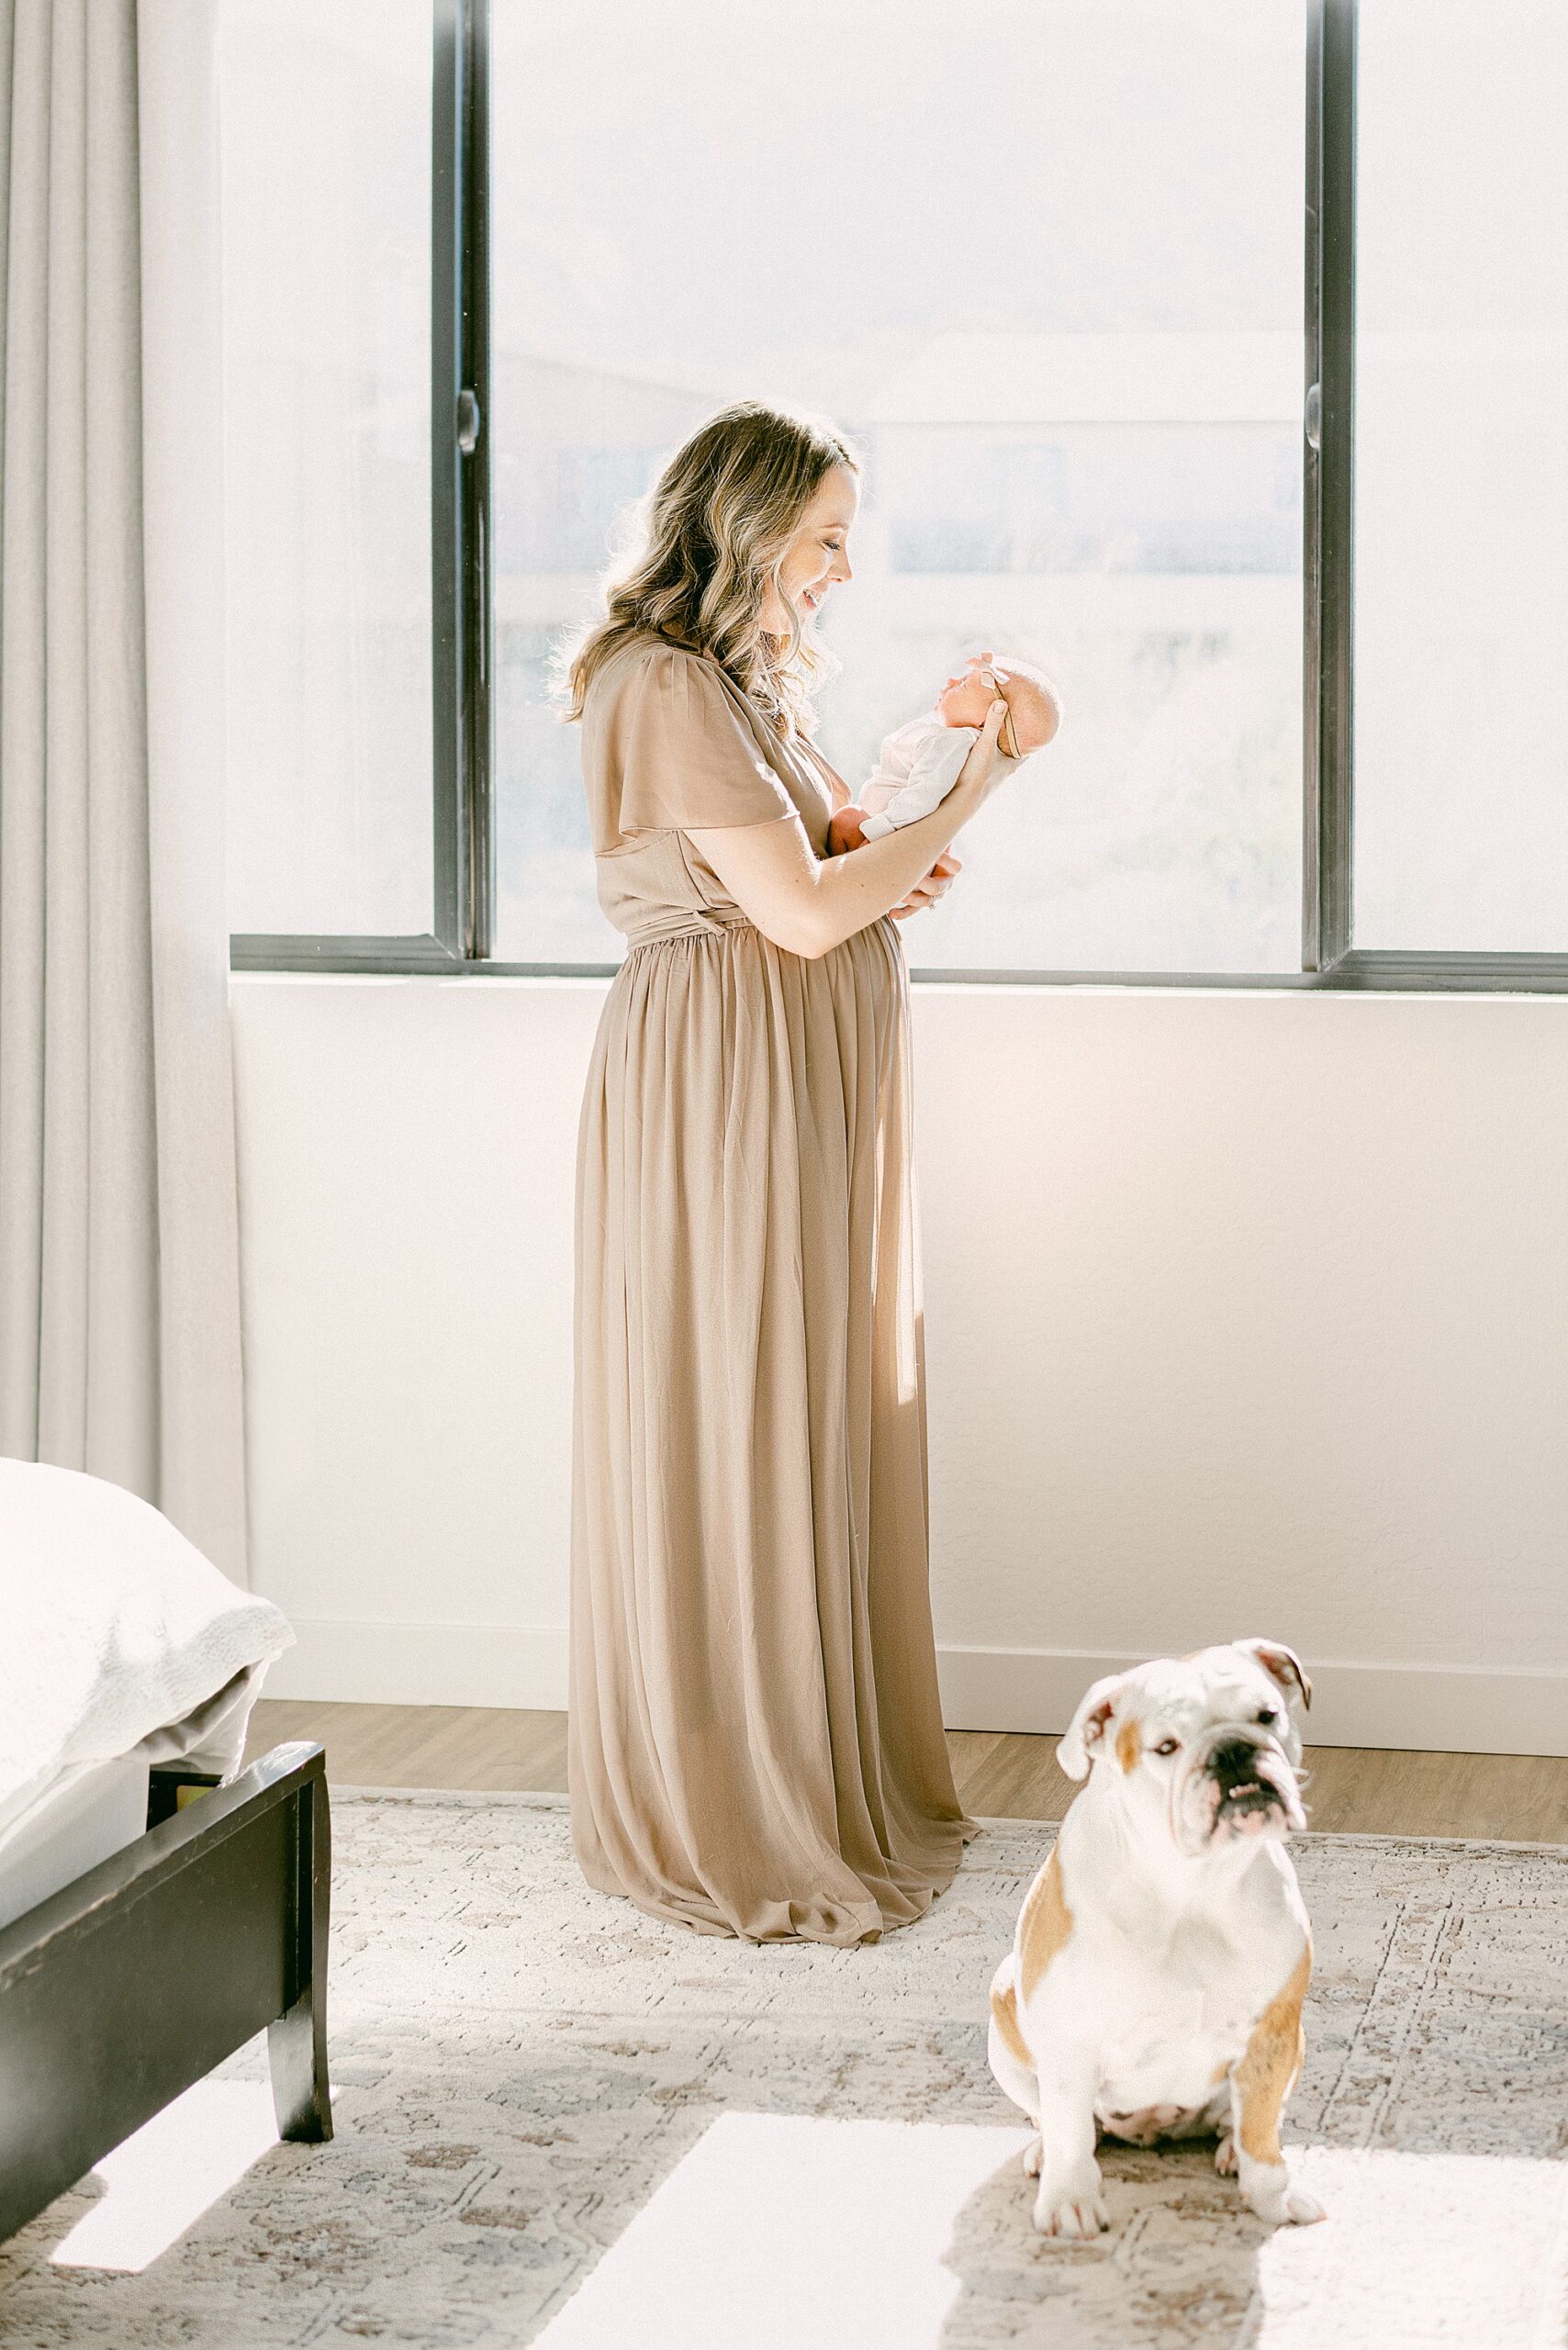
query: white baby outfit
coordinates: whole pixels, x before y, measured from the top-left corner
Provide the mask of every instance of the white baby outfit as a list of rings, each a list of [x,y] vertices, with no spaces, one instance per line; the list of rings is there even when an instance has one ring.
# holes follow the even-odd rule
[[[859,796],[859,803],[868,815],[863,828],[867,840],[880,838],[931,813],[952,789],[980,731],[972,727],[946,725],[930,711],[890,733],[882,743],[876,769]]]

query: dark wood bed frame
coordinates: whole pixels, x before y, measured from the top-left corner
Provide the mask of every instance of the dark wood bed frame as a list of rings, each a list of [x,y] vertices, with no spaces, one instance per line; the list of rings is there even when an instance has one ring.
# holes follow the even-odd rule
[[[319,1744],[278,1745],[225,1786],[182,1769],[152,1771],[147,1832],[0,1931],[0,2242],[12,2235],[123,2140],[264,2026],[278,2130],[284,2140],[325,2141],[332,2132],[326,2065],[325,1986],[330,1898],[330,1819],[324,1754]],[[209,1791],[176,1809],[178,1786],[194,1783]]]

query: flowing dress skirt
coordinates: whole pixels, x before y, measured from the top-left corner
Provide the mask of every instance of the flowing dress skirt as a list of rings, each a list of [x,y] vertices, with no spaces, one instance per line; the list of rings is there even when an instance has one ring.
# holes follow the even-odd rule
[[[907,973],[896,928],[883,918],[818,960],[790,956],[744,922],[633,946],[610,991],[585,1092],[578,1148],[569,1775],[575,1849],[590,1883],[699,1930],[852,1944],[919,1917],[953,1877],[968,1833],[943,1739],[928,1591],[926,1455],[917,1236],[912,1177]]]

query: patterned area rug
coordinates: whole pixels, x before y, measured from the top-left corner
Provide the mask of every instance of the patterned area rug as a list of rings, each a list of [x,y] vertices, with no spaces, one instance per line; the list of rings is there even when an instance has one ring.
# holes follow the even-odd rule
[[[983,2055],[986,1986],[1053,1831],[1031,1822],[989,1822],[931,1916],[872,1948],[753,1947],[666,1929],[581,1884],[558,1797],[336,1794],[336,1907],[330,2009],[338,2136],[328,2148],[270,2146],[140,2274],[50,2262],[106,2190],[97,2173],[0,2253],[0,2341],[24,2350],[96,2343],[121,2350],[381,2343],[481,2350],[553,2334],[568,2348],[739,2340],[703,2285],[738,2257],[733,2233],[659,2264],[659,2212],[679,2234],[679,2167],[720,2119],[741,2167],[785,2154],[809,2188],[815,2144],[853,2201],[859,2147],[896,2194],[901,2149],[958,2148],[974,2172],[942,2221],[924,2221],[935,2287],[911,2319],[907,2223],[899,2254],[904,2293],[871,2294],[885,2321],[825,2301],[818,2333],[865,2350],[986,2350],[1022,2343],[1065,2350],[1562,2350],[1568,2175],[1568,1853],[1501,1844],[1308,1835],[1294,1847],[1317,1942],[1305,2067],[1285,2132],[1331,2216],[1321,2227],[1271,2232],[1249,2216],[1204,2145],[1170,2153],[1102,2150],[1114,2227],[1096,2245],[1051,2245],[1033,2235],[1014,2112],[992,2084]],[[813,2253],[776,2211],[780,2294],[759,2294],[744,2350],[773,2350],[791,2277],[811,2278]],[[634,2331],[611,2317],[616,2262],[647,2300]],[[868,2224],[862,2268],[872,2278],[894,2232]],[[259,2042],[223,2070],[236,2086],[263,2077]],[[871,2129],[802,2133],[801,2118]],[[573,2310],[570,2297],[603,2259],[603,2273]]]

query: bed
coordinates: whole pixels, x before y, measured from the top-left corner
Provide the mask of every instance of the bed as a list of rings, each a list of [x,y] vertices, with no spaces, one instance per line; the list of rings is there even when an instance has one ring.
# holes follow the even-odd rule
[[[330,2138],[324,1997],[330,1870],[329,1799],[321,1748],[285,1744],[240,1770],[249,1715],[267,1666],[293,1637],[276,1608],[230,1583],[151,1506],[102,1480],[0,1460],[0,2241],[13,2233],[142,2123],[264,2026],[280,2136]]]

